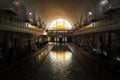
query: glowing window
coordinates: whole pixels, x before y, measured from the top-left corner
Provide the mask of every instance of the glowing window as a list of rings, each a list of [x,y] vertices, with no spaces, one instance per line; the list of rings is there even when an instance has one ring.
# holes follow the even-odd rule
[[[49,25],[47,29],[50,30],[72,30],[72,26],[71,23],[66,20],[62,19],[59,19],[55,20]]]

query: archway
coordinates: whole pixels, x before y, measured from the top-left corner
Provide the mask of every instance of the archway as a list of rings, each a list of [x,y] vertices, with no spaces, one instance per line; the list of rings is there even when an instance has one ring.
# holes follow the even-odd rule
[[[73,28],[70,22],[64,19],[57,19],[53,21],[48,25],[47,30],[72,30]]]

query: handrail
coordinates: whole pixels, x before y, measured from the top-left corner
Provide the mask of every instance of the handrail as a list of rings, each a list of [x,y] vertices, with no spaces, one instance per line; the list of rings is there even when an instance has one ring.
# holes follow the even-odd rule
[[[95,26],[93,26],[89,28],[81,28],[77,31],[80,32],[87,31],[93,29],[94,28],[98,29],[99,28],[108,28],[112,26],[117,27],[119,27],[116,25],[120,25],[120,15],[117,15],[115,14],[111,16],[108,16],[105,18],[99,21],[95,22]],[[93,23],[92,22],[92,24],[93,24]]]
[[[30,24],[26,22],[21,20],[16,17],[9,15],[4,14],[0,14],[0,24],[3,25],[10,26],[11,27],[15,27],[28,29],[35,30],[41,30],[41,29],[37,27],[39,26],[34,26],[34,28],[32,27],[30,27],[26,24]]]

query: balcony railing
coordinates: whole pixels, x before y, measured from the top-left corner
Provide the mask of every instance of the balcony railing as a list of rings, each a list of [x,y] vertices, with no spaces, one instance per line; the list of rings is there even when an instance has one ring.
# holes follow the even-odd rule
[[[82,33],[87,33],[98,32],[103,31],[116,30],[120,30],[120,15],[118,14],[120,11],[118,12],[117,12],[107,16],[101,20],[100,20],[96,22],[91,23],[93,24],[92,27],[87,27],[89,28],[85,27],[87,28],[83,27],[76,31],[77,34],[81,33],[84,34]]]
[[[11,15],[3,14],[0,13],[0,30],[4,28],[6,31],[8,27],[10,30],[10,27],[12,31],[13,28],[19,29],[20,32],[20,28],[22,31],[23,29],[26,30],[35,31],[39,32],[43,31],[42,28],[38,28],[38,26],[35,26],[28,23],[19,19],[15,16]]]

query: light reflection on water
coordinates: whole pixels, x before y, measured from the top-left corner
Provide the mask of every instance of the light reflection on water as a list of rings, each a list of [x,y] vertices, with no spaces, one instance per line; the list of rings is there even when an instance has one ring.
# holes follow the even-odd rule
[[[54,52],[56,51],[51,51],[50,54],[50,60],[52,61],[61,62],[66,61],[70,62],[70,61],[72,57],[72,53],[68,51],[64,52],[62,51]]]
[[[72,56],[72,52],[71,52],[67,50],[65,51],[66,50],[62,50],[58,51],[52,51],[49,53],[49,57],[51,66],[50,70],[51,68],[51,74],[48,75],[52,76],[52,80],[71,80],[70,77],[71,72],[70,67],[71,69]]]
[[[51,51],[50,51],[48,55],[40,66],[38,71],[35,74],[32,80],[89,80],[82,68],[76,59],[73,55],[71,51],[69,49],[65,44],[55,44],[55,45]],[[42,52],[41,55],[40,54],[39,58],[42,58]]]

